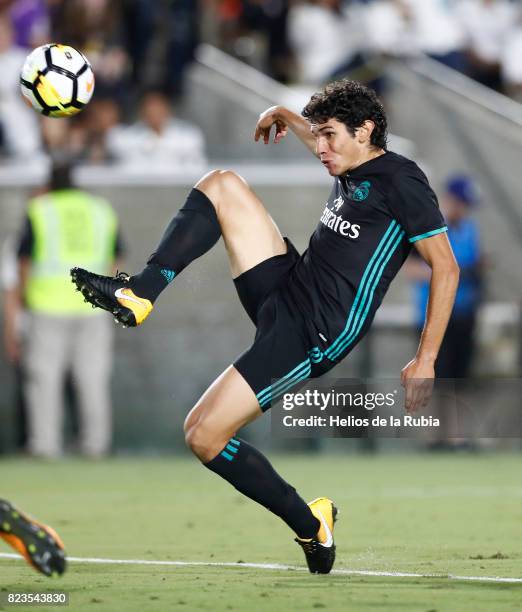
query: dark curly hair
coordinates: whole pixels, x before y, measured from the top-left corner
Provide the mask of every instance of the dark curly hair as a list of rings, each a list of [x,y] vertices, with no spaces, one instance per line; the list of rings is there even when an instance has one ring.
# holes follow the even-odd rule
[[[387,121],[384,109],[374,90],[367,87],[356,81],[342,79],[329,84],[321,91],[313,94],[309,102],[302,111],[302,116],[312,123],[323,123],[331,119],[335,119],[345,124],[348,131],[354,136],[356,128],[360,127],[366,120],[371,120],[375,125],[370,138],[371,144],[376,147],[386,149],[387,143]]]

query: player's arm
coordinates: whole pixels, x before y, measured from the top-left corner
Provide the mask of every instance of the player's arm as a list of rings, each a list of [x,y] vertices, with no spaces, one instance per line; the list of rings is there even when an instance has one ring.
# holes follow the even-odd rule
[[[431,269],[431,277],[426,319],[416,355],[402,370],[401,379],[406,391],[406,402],[405,406],[408,411],[413,412],[426,405],[431,394],[432,382],[434,375],[434,366],[447,326],[452,311],[459,279],[459,268],[445,232],[416,242],[415,246],[421,256]]]
[[[299,115],[282,106],[274,106],[269,108],[261,114],[256,125],[255,134],[255,140],[257,143],[261,137],[264,143],[268,144],[270,140],[270,135],[273,125],[275,128],[273,143],[277,144],[287,135],[289,128],[299,139],[313,154],[317,156],[316,147],[316,137],[312,134],[310,124],[306,119]]]

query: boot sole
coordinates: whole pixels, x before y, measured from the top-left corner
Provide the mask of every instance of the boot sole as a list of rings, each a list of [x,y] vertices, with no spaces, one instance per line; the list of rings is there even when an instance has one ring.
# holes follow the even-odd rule
[[[66,561],[63,546],[57,535],[51,528],[30,519],[20,512],[9,503],[2,500],[0,507],[0,524],[3,530],[1,534],[2,538],[22,554],[25,558],[35,569],[48,576],[62,575],[66,568]]]

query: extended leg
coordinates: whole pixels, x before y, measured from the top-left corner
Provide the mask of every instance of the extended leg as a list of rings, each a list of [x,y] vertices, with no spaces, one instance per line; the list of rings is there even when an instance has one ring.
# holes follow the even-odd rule
[[[286,252],[286,246],[277,227],[261,202],[241,177],[231,171],[212,171],[199,181],[189,195],[186,202],[169,224],[156,250],[150,258],[147,266],[142,273],[131,278],[130,283],[135,292],[153,302],[159,294],[187,265],[206,252],[223,236],[230,263],[231,273],[234,278],[266,259]]]
[[[201,179],[190,193],[184,206],[180,209],[167,228],[156,250],[143,271],[132,277],[119,276],[113,279],[76,268],[71,269],[72,279],[87,301],[114,314],[117,319],[125,325],[134,326],[141,324],[152,310],[154,302],[163,289],[192,261],[206,252],[223,236],[230,263],[231,273],[234,278],[268,258],[286,253],[287,247],[277,227],[261,202],[241,177],[231,171],[213,171]]]
[[[209,388],[189,414],[185,422],[185,431],[187,444],[204,465],[224,478],[238,490],[282,518],[300,538],[311,538],[317,534],[320,524],[307,505],[292,487],[281,478],[262,454],[246,442],[235,437],[236,431],[262,414],[252,389],[232,365]]]
[[[333,526],[337,512],[330,499],[320,497],[307,505],[293,487],[283,480],[259,451],[235,435],[237,430],[261,414],[257,398],[248,384],[232,365],[210,387],[189,414],[185,422],[186,441],[190,448],[207,468],[218,474],[246,496],[259,503],[284,520],[297,535],[296,540],[304,550],[309,569],[313,573],[330,573],[335,559],[335,547],[333,539]]]

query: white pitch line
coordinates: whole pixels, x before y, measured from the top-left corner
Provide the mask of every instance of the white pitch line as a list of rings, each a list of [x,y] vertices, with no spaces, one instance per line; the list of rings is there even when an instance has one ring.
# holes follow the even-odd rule
[[[202,566],[211,567],[244,568],[248,568],[265,570],[308,571],[305,567],[280,564],[273,564],[225,562],[189,561],[168,561],[125,559],[67,557],[67,562],[90,564],[150,565],[155,566],[194,567]],[[436,578],[457,581],[469,581],[503,583],[522,583],[522,578],[495,577],[485,576],[463,576],[448,574],[426,574],[402,572],[393,572],[362,570],[334,569],[330,574],[354,576],[386,577],[399,578],[422,578],[431,579]],[[18,554],[0,553],[0,559],[22,559]]]

